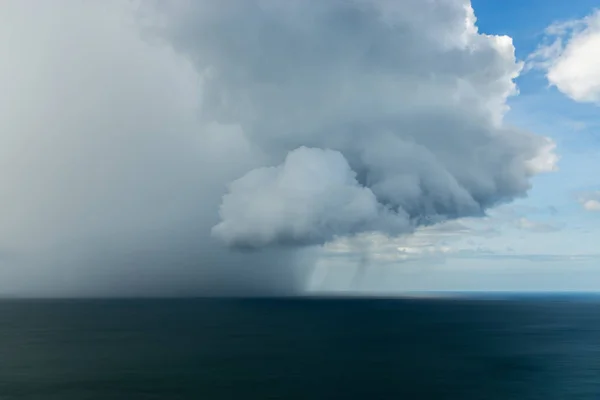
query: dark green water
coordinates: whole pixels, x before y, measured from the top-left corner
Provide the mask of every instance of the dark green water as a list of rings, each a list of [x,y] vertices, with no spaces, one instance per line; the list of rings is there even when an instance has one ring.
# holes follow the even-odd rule
[[[0,399],[301,399],[595,399],[600,399],[600,301],[569,301],[559,298],[504,301],[432,300],[251,300],[223,301],[192,300],[84,301],[0,301]]]

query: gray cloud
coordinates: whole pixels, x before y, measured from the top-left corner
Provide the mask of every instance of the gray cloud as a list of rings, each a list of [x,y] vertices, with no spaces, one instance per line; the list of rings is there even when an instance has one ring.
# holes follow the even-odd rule
[[[180,52],[187,54],[206,78],[202,101],[208,117],[239,124],[250,139],[269,154],[271,167],[250,171],[231,184],[221,206],[221,221],[213,230],[215,236],[234,246],[259,247],[271,244],[323,243],[337,236],[372,231],[394,234],[410,232],[415,226],[463,216],[482,215],[487,208],[525,195],[530,186],[529,178],[538,171],[551,169],[555,160],[549,140],[501,124],[506,98],[516,90],[512,80],[522,67],[515,60],[510,38],[481,35],[475,30],[473,17],[467,1],[328,1],[255,2],[234,0],[222,3],[200,0],[182,9],[168,9],[164,33]]]
[[[0,270],[0,293],[51,295],[107,295],[290,292],[302,287],[304,272],[295,265],[311,265],[312,252],[284,246],[259,252],[234,253],[224,244],[258,247],[275,244],[319,244],[334,237],[375,230],[395,234],[441,219],[482,214],[486,208],[526,194],[530,177],[552,165],[552,144],[545,139],[502,124],[506,97],[516,90],[512,81],[519,71],[509,39],[477,34],[465,1],[285,1],[249,1],[143,2],[141,7],[117,0],[99,3],[71,1],[29,4],[8,0],[0,5],[1,60],[0,89],[0,248],[11,254]]]

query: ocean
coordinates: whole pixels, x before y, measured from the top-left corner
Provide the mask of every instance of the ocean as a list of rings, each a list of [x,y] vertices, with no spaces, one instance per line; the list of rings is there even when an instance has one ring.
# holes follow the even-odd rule
[[[265,299],[243,300],[6,300],[0,302],[0,399],[58,399],[62,400],[109,399],[359,399],[496,399],[500,400],[535,399],[600,399],[600,298],[533,297],[505,299]]]

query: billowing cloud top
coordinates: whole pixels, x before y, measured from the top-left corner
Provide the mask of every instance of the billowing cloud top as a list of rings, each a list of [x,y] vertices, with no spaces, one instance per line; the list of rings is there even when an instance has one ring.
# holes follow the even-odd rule
[[[286,0],[203,0],[174,2],[76,1],[30,2],[7,0],[0,3],[0,252],[0,292],[47,294],[179,294],[218,288],[225,282],[261,288],[274,282],[284,291],[296,285],[295,275],[287,272],[300,252],[292,246],[236,254],[225,246],[258,247],[322,243],[338,236],[370,231],[392,234],[410,232],[416,225],[483,212],[487,208],[526,194],[531,176],[554,166],[553,144],[546,139],[502,124],[507,97],[515,93],[514,79],[520,70],[510,38],[478,34],[468,0]]]
[[[520,70],[510,37],[478,34],[470,2],[457,0],[351,1],[229,1],[224,2],[198,1],[186,7],[168,11],[166,33],[176,48],[188,54],[205,77],[203,96],[204,116],[237,125],[268,154],[273,167],[254,169],[231,183],[220,207],[221,222],[214,227],[213,234],[232,246],[257,247],[273,244],[322,243],[338,236],[367,231],[380,231],[391,234],[407,232],[419,224],[483,213],[486,208],[526,194],[530,177],[541,169],[553,169],[552,145],[545,139],[501,124],[508,96],[516,92],[514,81]]]

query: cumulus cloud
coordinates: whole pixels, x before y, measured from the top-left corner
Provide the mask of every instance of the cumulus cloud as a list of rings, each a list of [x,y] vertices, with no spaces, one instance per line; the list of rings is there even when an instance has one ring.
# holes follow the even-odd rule
[[[549,83],[574,100],[581,102],[588,102],[600,104],[600,54],[597,49],[600,48],[600,10],[596,10],[590,15],[582,19],[552,24],[546,30],[545,43],[536,50],[529,58],[529,68],[539,68],[546,71]]]
[[[600,211],[600,200],[590,199],[591,200],[586,200],[583,204],[583,206],[586,210],[591,211]]]
[[[513,81],[522,67],[516,60],[510,37],[478,34],[469,1],[456,0],[391,2],[387,1],[230,1],[222,4],[201,0],[182,8],[162,9],[168,16],[162,32],[178,50],[188,55],[206,78],[202,105],[210,117],[218,117],[221,122],[239,124],[250,139],[270,155],[272,169],[262,168],[248,173],[232,184],[221,205],[221,221],[212,232],[230,244],[260,247],[271,244],[324,242],[335,236],[374,231],[390,234],[412,231],[413,227],[459,217],[483,214],[487,208],[526,195],[532,175],[555,168],[556,159],[551,141],[503,124],[507,97],[517,92]]]
[[[386,235],[412,231],[415,227],[464,216],[483,215],[489,207],[526,195],[532,175],[555,168],[553,144],[544,138],[503,124],[507,97],[517,92],[513,80],[520,72],[510,37],[479,34],[468,0],[341,1],[245,0],[174,2],[108,0],[102,3],[69,1],[30,4],[8,0],[0,5],[0,182],[0,249],[12,257],[0,274],[0,290],[42,294],[189,294],[199,291],[295,290],[298,285],[296,262],[308,263],[313,254],[287,245],[321,244],[336,237],[376,231]],[[260,252],[233,252],[227,246],[270,248]]]
[[[593,212],[600,211],[600,191],[591,192],[585,193],[579,196],[578,200],[581,205],[585,210]]]
[[[356,174],[339,151],[301,147],[290,152],[281,166],[259,168],[251,171],[230,185],[229,193],[224,196],[220,212],[222,221],[213,228],[213,233],[229,244],[245,247],[263,246],[272,242],[289,243],[318,244],[331,240],[337,235],[350,234],[369,226],[374,230],[384,226],[394,226],[400,232],[407,231],[406,218],[384,208],[370,189],[359,184],[356,179]]]

